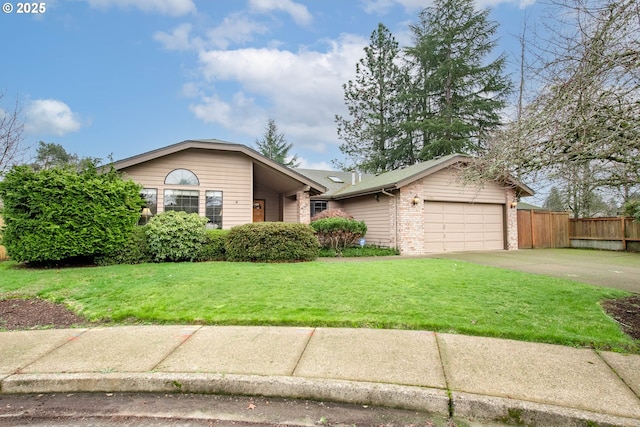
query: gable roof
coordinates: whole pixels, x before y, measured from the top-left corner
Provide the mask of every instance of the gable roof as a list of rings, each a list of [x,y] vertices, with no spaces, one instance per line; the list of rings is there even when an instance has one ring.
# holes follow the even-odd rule
[[[321,194],[327,191],[327,188],[310,178],[278,163],[246,145],[228,142],[215,139],[209,139],[205,140],[187,140],[161,148],[150,151],[114,162],[113,167],[117,170],[123,169],[172,154],[193,148],[229,152],[241,153],[253,159],[256,163],[270,171],[274,171],[281,174],[298,181],[309,188],[311,195]]]
[[[463,163],[472,158],[468,155],[456,154],[452,154],[438,158],[426,161],[402,168],[382,173],[378,175],[367,174],[363,176],[362,181],[358,181],[355,185],[351,185],[351,172],[346,172],[312,171],[311,174],[315,179],[320,180],[322,176],[315,172],[320,172],[334,174],[347,174],[348,178],[339,188],[328,185],[329,192],[324,194],[335,200],[345,199],[353,197],[377,193],[383,190],[390,191],[398,189],[420,179],[456,164]],[[525,185],[513,180],[507,184],[514,186],[519,193],[524,196],[530,196],[534,194],[533,190]],[[300,172],[306,174],[309,170],[300,170]]]

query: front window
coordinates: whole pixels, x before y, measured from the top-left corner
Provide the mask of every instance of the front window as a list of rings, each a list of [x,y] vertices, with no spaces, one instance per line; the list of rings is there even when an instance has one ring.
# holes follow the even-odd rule
[[[157,214],[157,189],[145,188],[141,190],[140,196],[145,200],[145,205],[141,213],[141,217],[138,223],[139,225],[143,225],[148,223],[149,219]]]
[[[182,190],[168,189],[164,191],[164,211],[183,211],[189,213],[198,213],[199,199],[199,192],[196,190]]]
[[[223,200],[221,191],[206,191],[206,209],[205,216],[209,219],[208,226],[210,227],[220,229],[218,228],[222,228],[222,212]]]
[[[158,189],[143,188],[140,194],[146,203],[145,207],[149,209],[152,215],[157,215],[157,199]]]
[[[311,201],[310,211],[311,217],[313,217],[317,214],[327,209],[328,202],[326,201]]]

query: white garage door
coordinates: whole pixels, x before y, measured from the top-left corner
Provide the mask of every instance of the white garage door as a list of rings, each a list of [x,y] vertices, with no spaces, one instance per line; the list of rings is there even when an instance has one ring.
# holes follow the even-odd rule
[[[503,205],[441,202],[425,202],[425,244],[427,252],[471,251],[478,250],[499,250],[504,249],[504,236]]]

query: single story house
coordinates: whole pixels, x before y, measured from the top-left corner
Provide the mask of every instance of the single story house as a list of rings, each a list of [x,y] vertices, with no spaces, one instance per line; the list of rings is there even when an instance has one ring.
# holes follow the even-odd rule
[[[533,190],[515,180],[509,183],[487,182],[481,187],[467,186],[460,182],[458,173],[469,157],[462,155],[450,155],[377,175],[345,172],[287,168],[246,146],[217,140],[189,140],[115,162],[114,167],[144,187],[143,193],[152,214],[168,210],[195,212],[208,218],[210,227],[227,229],[247,222],[274,221],[309,223],[313,215],[327,208],[340,208],[367,224],[368,231],[365,237],[368,243],[398,248],[402,254],[411,255],[452,251],[517,249],[518,241],[516,205],[520,197],[533,195]]]

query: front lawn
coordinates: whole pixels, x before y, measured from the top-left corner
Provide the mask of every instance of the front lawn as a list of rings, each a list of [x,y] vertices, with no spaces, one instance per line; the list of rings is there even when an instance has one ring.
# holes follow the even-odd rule
[[[307,263],[275,264],[211,262],[207,263],[173,263],[39,270],[21,268],[12,262],[0,263],[0,298],[35,296],[64,304],[91,320],[107,320],[115,322],[184,323],[239,325],[282,325],[419,329],[611,349],[621,351],[633,349],[635,344],[599,306],[600,300],[623,297],[629,294],[622,291],[580,284],[575,282],[456,261],[439,259],[399,259],[379,261],[311,262]]]

